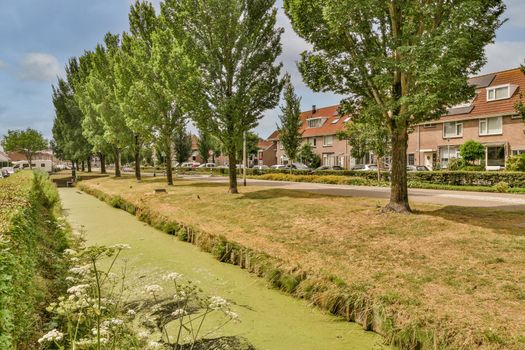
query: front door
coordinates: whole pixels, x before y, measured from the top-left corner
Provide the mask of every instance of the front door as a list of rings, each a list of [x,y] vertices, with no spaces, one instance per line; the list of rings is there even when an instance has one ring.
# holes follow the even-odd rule
[[[425,152],[424,155],[424,164],[428,169],[433,170],[434,158],[434,153],[432,152]]]

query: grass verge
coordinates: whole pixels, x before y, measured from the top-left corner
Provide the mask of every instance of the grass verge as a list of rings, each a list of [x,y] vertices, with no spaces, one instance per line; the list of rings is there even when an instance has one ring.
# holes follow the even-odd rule
[[[271,285],[298,297],[310,300],[313,304],[383,335],[388,343],[407,349],[522,349],[525,345],[525,259],[525,221],[523,212],[504,212],[500,210],[418,205],[416,215],[381,214],[382,201],[332,196],[253,186],[243,189],[242,195],[226,195],[226,185],[178,180],[173,187],[166,187],[160,178],[145,179],[140,184],[127,176],[121,179],[107,178],[80,182],[80,188],[158,228],[213,253],[220,261],[236,264],[266,278]],[[158,188],[166,189],[167,193],[153,193]]]
[[[61,252],[68,246],[67,227],[58,220],[60,213],[60,205],[57,191],[44,173],[38,172],[24,171],[0,181],[0,345],[0,349],[30,349],[34,348],[38,334],[48,321],[43,308],[64,287],[65,267],[62,263]]]

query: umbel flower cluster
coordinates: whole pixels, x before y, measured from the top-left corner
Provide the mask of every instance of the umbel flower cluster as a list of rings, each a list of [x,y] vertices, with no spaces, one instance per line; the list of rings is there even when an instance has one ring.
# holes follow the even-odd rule
[[[123,250],[131,249],[128,245],[120,244],[109,247],[96,246],[74,250],[69,249],[64,252],[64,256],[71,264],[66,280],[69,285],[66,293],[48,306],[47,310],[52,316],[49,332],[41,337],[38,341],[44,349],[131,349],[179,349],[186,348],[191,349],[202,340],[212,337],[227,323],[240,321],[238,315],[232,311],[230,303],[219,296],[208,297],[203,295],[203,291],[190,281],[185,280],[183,275],[173,272],[163,276],[161,284],[146,285],[138,298],[126,284],[126,263],[120,263],[119,258]],[[217,313],[219,317],[213,317],[213,325],[206,324],[211,313]],[[121,266],[121,273],[112,272]]]

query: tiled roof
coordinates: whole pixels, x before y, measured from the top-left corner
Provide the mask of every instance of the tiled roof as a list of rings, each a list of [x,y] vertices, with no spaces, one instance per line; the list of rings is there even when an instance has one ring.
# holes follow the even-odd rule
[[[338,110],[340,105],[331,106],[313,109],[308,111],[302,112],[300,116],[302,123],[300,130],[302,137],[310,137],[317,136],[334,135],[345,129],[345,122],[346,116],[340,116]],[[318,118],[322,119],[322,126],[309,128],[307,120],[312,119],[316,119]],[[274,140],[278,139],[279,134],[276,129],[268,139],[269,140]]]
[[[276,130],[266,139],[270,141],[278,140],[279,138],[279,132],[280,131]]]
[[[259,140],[257,146],[260,149],[265,150],[272,146],[273,145],[273,141],[267,140]]]
[[[478,87],[476,91],[476,96],[471,106],[462,110],[455,108],[449,111],[448,115],[441,118],[442,121],[449,121],[471,119],[494,116],[516,114],[514,106],[520,99],[522,90],[525,90],[525,76],[519,68],[509,70],[490,74],[483,76],[472,78],[470,82],[475,81]],[[493,101],[487,101],[487,88],[498,86],[510,84],[512,96],[508,99]],[[485,87],[479,88],[479,86],[485,86],[487,81],[490,81],[489,85]],[[482,78],[489,77],[486,79]]]

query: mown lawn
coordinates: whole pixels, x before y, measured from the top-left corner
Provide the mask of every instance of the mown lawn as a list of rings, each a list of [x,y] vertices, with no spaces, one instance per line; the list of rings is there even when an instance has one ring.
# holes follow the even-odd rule
[[[176,180],[174,187],[165,187],[163,178],[148,178],[139,183],[129,176],[121,179],[103,178],[84,181],[83,185],[114,195],[118,195],[140,207],[148,207],[169,218],[224,237],[241,245],[281,259],[286,265],[309,273],[330,276],[335,280],[344,282],[351,290],[361,290],[386,308],[381,312],[395,315],[394,328],[413,329],[412,337],[418,332],[426,332],[437,341],[445,339],[451,349],[525,349],[525,213],[461,207],[414,204],[415,215],[383,214],[379,209],[385,204],[382,200],[332,196],[254,186],[241,189],[241,195],[229,195],[225,184]],[[156,188],[167,188],[167,194],[154,194]]]

